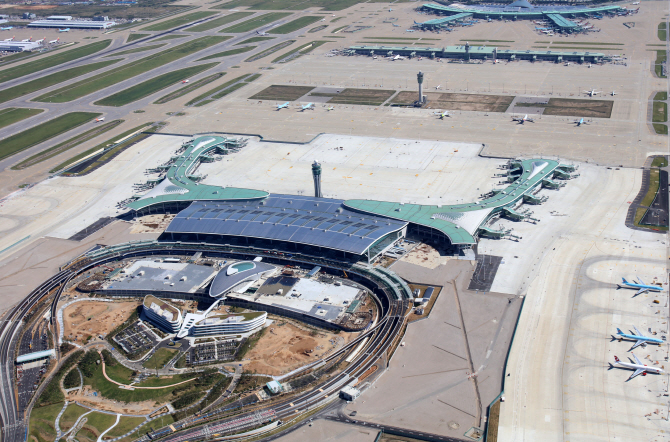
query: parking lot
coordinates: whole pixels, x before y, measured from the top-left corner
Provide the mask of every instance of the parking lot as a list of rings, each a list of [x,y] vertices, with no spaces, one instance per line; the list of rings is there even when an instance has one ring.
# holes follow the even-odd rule
[[[140,321],[136,321],[128,327],[117,334],[113,339],[117,343],[121,346],[126,353],[131,354],[136,354],[143,353],[158,344],[159,342],[156,337],[145,324]]]
[[[218,362],[222,362],[232,360],[236,352],[238,342],[234,340],[229,340],[221,342],[211,342],[191,347],[189,351],[186,354],[186,360],[187,364],[193,366]]]

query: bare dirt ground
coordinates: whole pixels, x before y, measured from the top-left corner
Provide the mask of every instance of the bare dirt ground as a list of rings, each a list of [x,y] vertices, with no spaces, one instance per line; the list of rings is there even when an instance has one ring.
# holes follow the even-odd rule
[[[151,413],[156,407],[156,402],[152,400],[139,402],[125,403],[119,403],[109,399],[93,395],[93,390],[88,386],[84,386],[83,392],[77,389],[74,393],[67,396],[67,401],[76,401],[85,406],[111,412],[134,415],[145,415]]]
[[[69,306],[63,311],[64,329],[64,336],[70,338],[76,337],[79,342],[88,335],[94,336],[101,335],[105,335],[129,318],[138,305],[138,302],[120,302],[82,301]]]
[[[248,353],[247,358],[252,362],[246,363],[245,370],[270,375],[279,375],[297,368],[316,359],[315,355],[321,355],[327,350],[333,348],[333,344],[329,340],[334,339],[339,341],[340,345],[348,341],[349,337],[345,332],[337,334],[320,331],[317,336],[312,336],[311,332],[299,328],[289,323],[282,325],[272,324],[269,329],[252,350]],[[306,354],[310,349],[312,353]]]
[[[427,244],[420,244],[402,257],[400,261],[409,263],[432,269],[436,268],[442,264],[446,263],[448,257],[440,255],[439,251]]]
[[[159,215],[148,215],[137,219],[132,225],[130,233],[134,234],[141,233],[162,233],[176,215],[174,214],[163,214]]]

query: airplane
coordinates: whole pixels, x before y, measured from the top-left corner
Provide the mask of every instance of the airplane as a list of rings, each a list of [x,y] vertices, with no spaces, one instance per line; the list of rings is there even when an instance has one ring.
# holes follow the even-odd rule
[[[57,44],[59,41],[59,37],[58,39],[47,42],[50,44]]]
[[[5,31],[13,29],[13,26],[8,26],[10,27],[0,27],[0,31]]]
[[[99,117],[101,118],[97,118],[96,117],[95,122],[103,122],[105,119],[105,117]]]
[[[58,30],[59,34],[61,32],[69,32],[70,30],[70,28],[66,28],[64,29],[60,29]]]
[[[628,288],[639,289],[634,296],[645,293],[649,291],[659,291],[657,292],[663,291],[661,287],[654,285],[648,285],[638,276],[638,282],[630,282],[623,278],[622,279],[623,286],[618,284],[617,283],[618,288]]]
[[[563,65],[566,66],[570,66],[571,63],[569,62],[567,62]]]
[[[277,106],[277,110],[283,109],[284,108],[288,108],[289,104],[289,102],[285,102],[284,104],[278,105]]]
[[[409,30],[405,30],[407,31],[405,32],[412,33],[416,31],[412,29],[408,29]]]
[[[589,91],[584,91],[584,93],[585,93],[591,97],[592,97],[598,94],[599,93],[601,93],[601,91],[597,91],[594,89],[593,89]]]
[[[45,37],[41,39],[36,41],[36,43],[43,44],[46,38],[47,37]]]
[[[331,111],[335,109],[333,108],[335,107],[331,106],[326,109],[327,111]]]
[[[439,119],[444,119],[444,117],[450,117],[449,112],[450,111],[445,111],[443,112],[434,112],[434,114],[439,116],[441,118]]]
[[[262,36],[266,36],[270,34],[267,33],[262,31],[256,31],[257,34]]]
[[[309,102],[311,103],[306,104],[308,105],[301,106],[301,111],[310,110],[314,110],[313,103]]]
[[[647,373],[659,374],[666,372],[660,368],[654,367],[650,367],[644,364],[633,354],[632,354],[636,362],[637,363],[623,362],[616,356],[614,356],[615,360],[614,364],[609,363],[612,369],[615,365],[621,368],[631,369],[636,371],[625,381],[628,381],[637,376],[641,374],[645,377]]]
[[[635,1],[637,2],[633,2],[632,5],[639,5],[640,3],[640,1]]]
[[[14,41],[15,37],[14,35],[13,37],[1,41],[6,42]]]
[[[393,57],[389,57],[390,60],[393,61],[400,60],[404,60],[405,58],[405,57],[398,55],[397,55]]]
[[[578,127],[584,124],[589,124],[588,122],[584,121],[584,118],[579,119],[581,120],[575,120],[573,123]]]
[[[527,113],[523,118],[519,117],[512,117],[512,121],[520,122],[518,123],[520,124],[524,124],[524,122],[528,121],[534,123],[534,119],[530,118],[529,119]]]
[[[441,87],[441,85],[439,85],[434,88],[437,90],[439,90]]]
[[[619,336],[619,341],[624,339],[636,341],[634,345],[630,348],[629,352],[630,351],[641,345],[646,346],[647,343],[660,345],[664,342],[662,339],[650,337],[647,337],[641,334],[638,329],[634,325],[635,334],[629,334],[622,332],[620,328],[617,328],[617,332],[616,335]]]
[[[497,64],[501,62],[499,61],[501,60],[495,59],[493,60],[493,64]]]
[[[21,42],[31,42],[32,40],[32,36],[27,39],[21,40]]]
[[[183,80],[182,79],[181,83],[184,84],[189,82],[189,80],[187,79]]]
[[[614,92],[613,90],[611,93],[611,96],[615,96],[616,94],[615,90]]]

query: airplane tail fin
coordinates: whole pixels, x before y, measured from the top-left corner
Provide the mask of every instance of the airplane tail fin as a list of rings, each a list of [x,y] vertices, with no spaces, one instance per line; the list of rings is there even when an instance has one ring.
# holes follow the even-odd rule
[[[615,362],[618,362],[616,363],[620,362],[619,358],[616,356],[614,356]]]
[[[628,281],[624,278],[622,276],[622,281],[624,284],[628,284]]]
[[[620,328],[617,328],[617,334],[623,334]]]

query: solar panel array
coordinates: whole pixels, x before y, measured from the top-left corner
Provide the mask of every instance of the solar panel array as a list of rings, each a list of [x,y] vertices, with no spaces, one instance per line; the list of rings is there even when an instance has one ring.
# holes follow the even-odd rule
[[[359,254],[363,254],[375,241],[406,226],[407,222],[378,216],[358,213],[345,208],[342,200],[290,195],[270,195],[267,199],[252,201],[196,201],[177,215],[167,228],[167,233],[190,233],[241,236],[293,242],[322,247]]]

